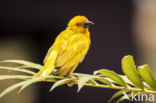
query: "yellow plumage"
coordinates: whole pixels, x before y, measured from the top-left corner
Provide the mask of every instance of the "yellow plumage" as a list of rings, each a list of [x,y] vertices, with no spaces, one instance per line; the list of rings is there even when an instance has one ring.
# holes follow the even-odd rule
[[[75,70],[78,65],[78,64],[82,62],[89,49],[91,41],[90,40],[90,33],[88,29],[89,29],[89,24],[93,24],[92,22],[88,21],[88,19],[84,16],[74,16],[76,17],[72,18],[68,24],[67,28],[58,35],[54,43],[49,50],[44,60],[44,66],[33,78],[40,76],[46,76],[50,74],[54,69],[58,69],[57,73],[58,73],[59,76],[63,76],[67,75],[67,76],[71,77],[71,73]]]

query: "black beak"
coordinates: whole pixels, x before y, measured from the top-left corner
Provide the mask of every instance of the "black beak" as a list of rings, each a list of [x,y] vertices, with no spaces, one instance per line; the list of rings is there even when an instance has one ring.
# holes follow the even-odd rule
[[[83,25],[85,28],[91,26],[89,25],[94,25],[94,23],[88,20],[89,21],[85,21],[84,25]]]

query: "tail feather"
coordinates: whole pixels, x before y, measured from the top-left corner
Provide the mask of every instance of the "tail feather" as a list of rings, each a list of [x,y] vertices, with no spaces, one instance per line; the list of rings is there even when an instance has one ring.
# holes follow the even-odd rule
[[[55,61],[58,53],[55,51],[51,51],[50,55],[49,53],[48,55],[49,55],[46,59],[45,65],[44,66],[38,73],[33,76],[33,78],[34,78],[42,76],[46,76],[50,74],[55,68]]]
[[[33,78],[44,76],[46,76],[50,74],[50,72],[51,74],[54,69],[55,69],[54,65],[53,67],[48,67],[44,66],[38,73],[33,76]]]

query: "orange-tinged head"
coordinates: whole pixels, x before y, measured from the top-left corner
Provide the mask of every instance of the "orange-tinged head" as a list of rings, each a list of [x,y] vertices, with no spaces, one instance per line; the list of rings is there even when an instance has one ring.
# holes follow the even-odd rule
[[[68,24],[68,28],[69,28],[78,32],[85,32],[87,29],[88,31],[88,29],[90,25],[91,24],[95,24],[93,22],[89,21],[87,17],[83,16],[76,16],[74,17],[70,20]]]

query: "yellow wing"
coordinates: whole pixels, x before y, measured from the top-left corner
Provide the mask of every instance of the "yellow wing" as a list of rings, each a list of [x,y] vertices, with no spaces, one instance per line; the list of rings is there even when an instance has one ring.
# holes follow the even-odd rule
[[[60,33],[55,40],[55,41],[48,51],[47,54],[44,59],[43,63],[45,64],[47,60],[50,55],[51,52],[52,54],[52,51],[59,52],[61,48],[63,48],[64,45],[66,45],[66,35],[67,35],[66,31],[64,31]]]
[[[64,48],[60,49],[59,53],[56,60],[56,67],[60,67],[59,71],[59,75],[62,76],[66,75],[64,74],[70,75],[75,69],[80,62],[82,62],[89,48],[90,44],[90,38],[87,38],[84,34],[78,33],[80,34],[73,34],[66,42],[66,46],[65,44]]]

